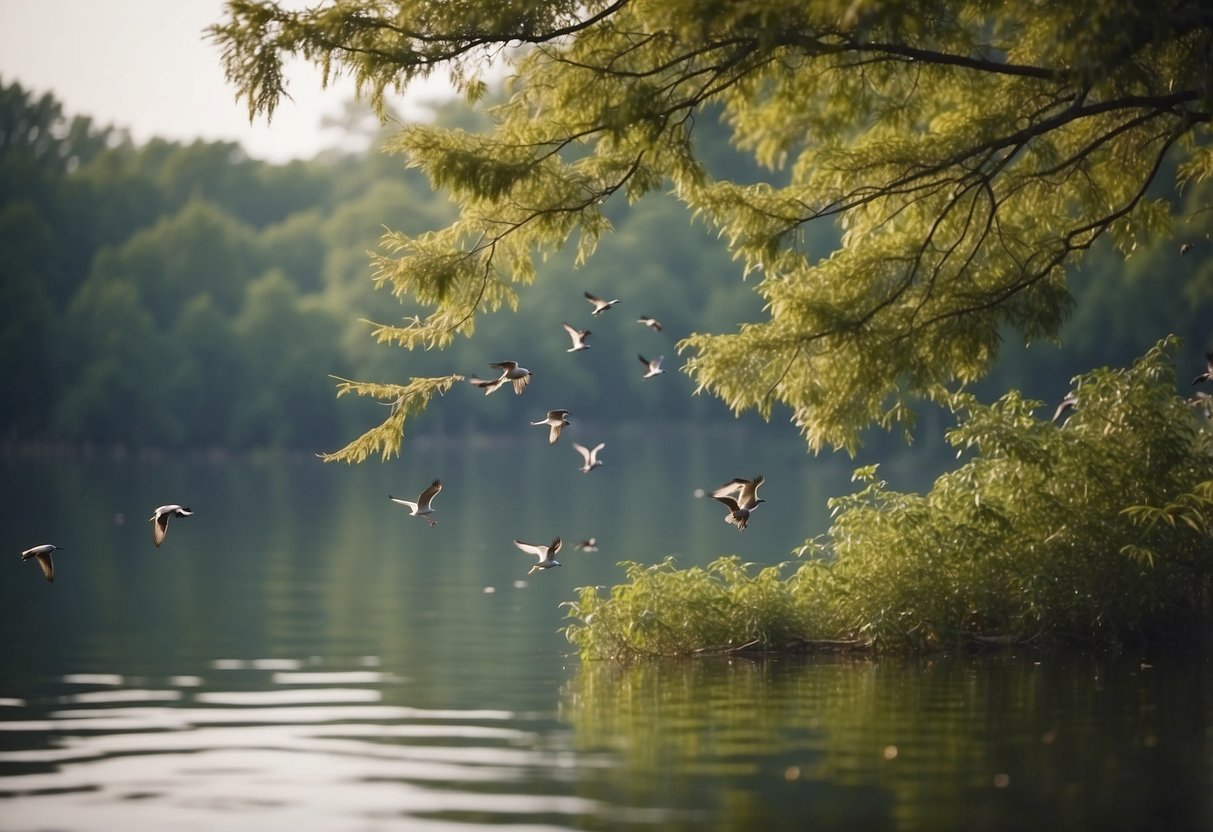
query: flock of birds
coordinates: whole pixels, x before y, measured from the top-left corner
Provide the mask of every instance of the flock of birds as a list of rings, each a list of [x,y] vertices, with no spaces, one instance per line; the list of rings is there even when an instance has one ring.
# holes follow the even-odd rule
[[[764,480],[759,474],[753,479],[734,478],[712,492],[711,496],[726,507],[725,521],[743,532],[747,526],[751,515],[764,500],[756,495]],[[501,374],[493,379],[468,378],[469,383],[489,395],[509,383],[517,396],[525,391],[534,374],[515,360],[490,363]],[[443,487],[440,479],[435,479],[412,501],[388,494],[390,501],[408,509],[409,516],[424,518],[431,528],[436,525],[433,503]],[[555,537],[548,545],[537,545],[514,539],[514,545],[521,551],[538,558],[527,574],[561,565],[555,556],[563,546],[561,537]],[[182,505],[170,504],[157,507],[150,519],[153,525],[153,542],[159,548],[165,539],[170,518],[191,516],[194,512]],[[34,546],[21,552],[22,561],[36,559],[47,581],[53,583],[55,578],[54,552],[63,551],[62,547],[50,543]],[[556,445],[564,427],[569,425],[567,409],[548,410],[545,419],[529,422],[535,426],[548,426],[548,444]],[[581,472],[588,473],[604,464],[598,455],[606,445],[602,441],[590,448],[574,442],[572,446],[582,458]],[[588,349],[591,331],[576,328],[565,322],[563,326],[573,345],[566,352],[579,352]],[[665,373],[662,367],[664,356],[649,359],[638,353],[638,358],[644,369],[643,379],[649,379]],[[596,316],[622,302],[619,298],[606,300],[587,292],[583,294],[593,308],[590,314]],[[643,314],[636,322],[655,332],[662,332],[661,321]],[[573,548],[587,552],[598,551],[597,539],[591,537],[576,544]]]
[[[712,491],[711,497],[726,507],[725,522],[743,532],[746,528],[753,513],[765,500],[756,495],[764,480],[762,474],[751,479],[735,478]],[[515,361],[509,360],[489,364],[501,372],[497,378],[488,380],[472,377],[467,381],[489,395],[510,382],[516,395],[522,395],[535,374]],[[409,516],[424,518],[431,528],[436,525],[433,502],[442,490],[441,479],[436,479],[413,501],[388,494],[390,501],[409,509]],[[522,552],[535,556],[537,561],[526,574],[562,565],[555,557],[563,545],[560,537],[555,537],[548,545],[537,545],[514,539],[513,543]],[[157,507],[150,519],[153,525],[153,542],[158,548],[165,539],[170,518],[191,516],[193,512],[187,507],[175,503]],[[47,582],[55,582],[53,553],[63,549],[55,544],[41,544],[21,551],[22,561],[36,559]],[[556,445],[564,427],[569,425],[567,409],[548,410],[545,419],[529,422],[534,426],[548,426],[548,444]],[[606,443],[600,442],[591,449],[575,442],[572,446],[582,458],[581,473],[588,473],[604,464],[599,455]],[[567,323],[562,324],[573,345],[566,352],[578,352],[589,349],[590,330],[581,330]],[[586,291],[583,295],[593,307],[591,315],[598,315],[621,303],[620,299],[605,300]],[[639,360],[645,369],[643,379],[650,379],[665,372],[661,367],[663,355],[651,360],[638,353]],[[1056,422],[1067,411],[1078,406],[1078,393],[1072,390],[1059,403],[1052,420]],[[1205,353],[1206,369],[1193,379],[1193,387],[1213,380],[1213,351]],[[1209,409],[1213,395],[1198,390],[1187,403]],[[653,317],[642,315],[636,321],[656,332],[662,331],[662,323]],[[597,540],[591,537],[576,544],[574,548],[588,552],[598,551]]]
[[[168,524],[171,517],[190,517],[194,512],[187,507],[175,504],[170,504],[157,507],[150,519],[153,524],[153,542],[158,547],[162,544],[167,534]],[[41,544],[25,550],[20,554],[23,561],[33,559],[37,560],[47,581],[54,583],[55,569],[52,552],[64,550],[55,544]]]
[[[757,490],[765,480],[759,475],[751,480],[736,478],[714,490],[711,496],[727,507],[725,521],[743,531],[747,526],[752,512],[765,500],[757,497]],[[467,382],[490,395],[510,383],[516,395],[522,395],[535,373],[513,360],[489,363],[499,374],[496,378],[486,379],[471,377]],[[440,479],[435,479],[413,501],[388,494],[389,500],[408,509],[410,517],[423,517],[431,527],[436,525],[433,502],[443,487]],[[515,539],[513,543],[521,551],[538,558],[527,574],[562,565],[555,557],[564,544],[558,535],[548,545],[534,544]],[[533,426],[547,426],[549,445],[556,445],[564,427],[569,425],[567,409],[551,409],[543,419],[529,422]],[[572,446],[582,458],[581,473],[588,473],[604,464],[598,455],[606,445],[602,441],[590,448],[574,442]],[[564,321],[561,325],[571,340],[570,354],[590,349],[591,330],[577,328]],[[622,302],[618,298],[606,300],[586,291],[583,296],[593,307],[590,315],[597,316]],[[638,359],[644,368],[643,379],[653,378],[666,372],[662,367],[664,356],[649,359],[638,353]],[[660,333],[664,326],[653,316],[641,315],[636,322]],[[575,544],[575,548],[587,552],[598,551],[597,540],[592,537]]]

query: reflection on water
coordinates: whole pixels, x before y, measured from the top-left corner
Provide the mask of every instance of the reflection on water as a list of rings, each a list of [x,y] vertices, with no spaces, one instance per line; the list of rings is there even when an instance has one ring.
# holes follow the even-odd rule
[[[1209,722],[1213,708],[1208,665],[1187,659],[1150,666],[1126,659],[1045,657],[1032,659],[1001,654],[987,657],[881,660],[830,657],[668,662],[627,666],[599,663],[582,666],[566,687],[564,705],[579,752],[620,754],[622,761],[599,774],[602,791],[635,796],[635,783],[649,783],[653,801],[700,807],[729,829],[847,827],[905,829],[1213,829],[1213,735]]]
[[[435,447],[388,466],[328,467],[310,462],[204,464],[0,459],[0,484],[10,496],[4,527],[13,552],[46,538],[65,547],[54,586],[14,555],[0,584],[0,828],[7,830],[462,829],[503,825],[524,829],[937,829],[1213,827],[1213,708],[1207,664],[1189,659],[966,658],[901,661],[833,657],[579,665],[561,634],[561,603],[579,586],[618,581],[617,559],[656,561],[675,551],[696,564],[726,552],[769,564],[821,528],[825,495],[843,491],[847,474],[778,447],[720,445],[713,458],[692,452],[692,439],[612,437],[608,465],[587,476],[576,471],[577,455],[471,453]],[[765,473],[775,508],[741,536],[691,492],[737,474]],[[601,553],[562,552],[564,567],[527,577],[530,561],[509,540],[599,537]],[[446,483],[434,529],[393,509],[385,495],[438,474]],[[183,501],[196,511],[156,550],[145,517],[165,501]]]

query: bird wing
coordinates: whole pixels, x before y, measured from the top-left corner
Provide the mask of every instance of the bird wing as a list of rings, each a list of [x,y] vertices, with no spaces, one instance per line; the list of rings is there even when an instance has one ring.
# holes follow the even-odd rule
[[[488,366],[500,369],[507,372],[516,369],[519,364],[515,361],[505,361],[501,362],[491,363]]]
[[[418,504],[421,507],[428,507],[437,494],[442,490],[442,483],[437,479],[419,495]]]
[[[712,497],[726,506],[732,512],[738,511],[740,507],[736,500],[729,496],[720,496],[713,494]]]
[[[36,556],[45,578],[49,582],[54,582],[54,567],[51,552],[38,552]]]
[[[572,445],[573,449],[581,455],[585,464],[588,465],[591,459],[591,451],[587,448],[575,442]]]
[[[534,555],[542,560],[546,557],[548,547],[525,543],[516,539],[513,542],[517,548],[526,553]]]
[[[157,514],[153,516],[153,536],[154,544],[158,547],[162,544],[167,533],[167,527],[170,515],[167,513],[160,513],[163,509],[157,509]]]
[[[548,548],[548,557],[554,557],[560,550],[562,546],[562,541],[560,537],[555,537]]]
[[[757,490],[763,484],[764,479],[761,474],[749,481],[742,481],[743,483],[738,499],[739,504],[745,507],[751,507],[757,503]]]
[[[564,425],[562,422],[557,422],[551,425],[549,433],[549,444],[554,444],[557,442]]]
[[[1077,403],[1077,398],[1074,394],[1069,394],[1063,398],[1057,407],[1051,421],[1057,421],[1064,412],[1067,409],[1076,405]]]
[[[526,374],[512,380],[514,390],[517,395],[520,395],[530,382],[532,375]]]
[[[605,442],[599,442],[590,452],[590,456],[591,460],[596,460],[598,452],[602,450],[605,446]]]
[[[411,511],[415,513],[418,507],[418,503],[398,498],[389,495],[389,500],[395,503],[408,507]]]
[[[561,324],[572,340],[573,345],[576,346],[582,344],[587,336],[590,334],[589,331],[581,331],[566,323]]]
[[[585,298],[590,302],[596,305],[596,306],[603,303],[602,299],[594,295],[587,291],[585,291],[584,294]]]
[[[714,498],[725,496],[742,491],[749,481],[739,478],[734,478],[725,484],[713,490],[711,496]]]

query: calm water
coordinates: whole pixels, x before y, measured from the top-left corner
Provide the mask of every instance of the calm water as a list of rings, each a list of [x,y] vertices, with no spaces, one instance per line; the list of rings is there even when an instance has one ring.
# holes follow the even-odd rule
[[[777,562],[827,522],[826,498],[846,491],[850,465],[808,458],[793,446],[738,441],[734,435],[693,436],[570,436],[581,442],[607,441],[604,467],[584,476],[570,447],[549,448],[537,429],[533,441],[468,451],[415,447],[403,459],[348,468],[308,460],[265,462],[0,458],[4,538],[12,552],[46,540],[63,546],[54,586],[12,553],[0,589],[0,830],[464,829],[502,825],[517,829],[1213,829],[1213,675],[1205,661],[1167,657],[988,656],[874,661],[843,657],[676,661],[627,667],[578,661],[560,632],[563,602],[581,585],[616,583],[622,558],[654,563],[670,553],[687,565],[734,552],[759,563]],[[723,523],[723,510],[692,491],[762,471],[766,503],[743,536]],[[547,541],[559,533],[569,542],[594,534],[600,553],[561,552],[563,567],[527,577],[530,561],[509,540]],[[433,530],[386,501],[387,492],[413,498],[435,475],[445,482]],[[154,549],[147,517],[164,501],[190,504],[197,516],[172,522],[164,548]]]

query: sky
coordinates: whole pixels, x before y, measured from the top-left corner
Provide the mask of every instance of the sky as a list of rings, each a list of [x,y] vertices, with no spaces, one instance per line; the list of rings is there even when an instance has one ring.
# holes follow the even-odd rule
[[[90,115],[97,124],[126,128],[138,144],[155,137],[187,141],[196,139],[237,141],[255,158],[277,161],[312,157],[321,150],[341,143],[342,131],[323,128],[322,119],[340,115],[353,96],[353,85],[346,80],[322,90],[320,71],[300,62],[289,67],[287,88],[294,100],[283,100],[270,124],[261,115],[250,125],[246,107],[225,80],[218,46],[204,37],[203,30],[224,17],[224,0],[0,0],[0,82],[17,82],[37,96],[49,92],[63,105],[66,116]],[[449,95],[441,80],[414,89],[392,106],[406,118],[425,119],[425,102]],[[282,5],[304,6],[315,3],[288,2]]]

